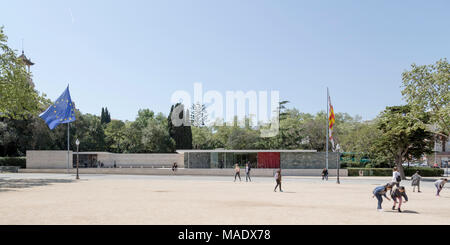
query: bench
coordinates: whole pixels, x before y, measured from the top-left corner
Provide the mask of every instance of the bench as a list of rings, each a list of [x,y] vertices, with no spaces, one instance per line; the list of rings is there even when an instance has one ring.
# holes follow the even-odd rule
[[[0,173],[7,172],[18,173],[18,171],[20,167],[14,166],[0,166]]]

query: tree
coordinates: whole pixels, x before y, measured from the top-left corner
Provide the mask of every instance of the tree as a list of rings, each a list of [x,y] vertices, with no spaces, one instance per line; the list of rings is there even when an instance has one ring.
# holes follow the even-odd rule
[[[171,138],[167,129],[167,123],[163,123],[163,122],[157,119],[152,119],[148,121],[146,128],[144,128],[143,133],[142,142],[144,146],[146,152],[163,153],[170,153],[175,151],[175,141]]]
[[[107,124],[105,131],[105,139],[107,147],[108,150],[116,153],[120,153],[123,152],[123,146],[122,144],[125,138],[125,123],[119,120],[112,120],[111,123]]]
[[[402,179],[405,179],[402,163],[407,159],[409,155],[421,156],[425,153],[431,153],[432,134],[425,130],[424,124],[428,123],[430,117],[426,114],[419,115],[413,115],[411,112],[411,107],[407,105],[405,106],[399,106],[387,107],[385,111],[379,116],[377,123],[378,128],[381,132],[381,135],[375,145],[378,151],[389,156],[395,163],[401,175]]]
[[[303,131],[306,133],[305,142],[308,148],[319,151],[324,151],[326,148],[326,129],[328,124],[327,121],[327,113],[323,111],[319,111],[316,115],[304,114],[302,116],[303,124],[302,122]]]
[[[31,75],[27,71],[24,63],[7,44],[7,37],[3,31],[3,27],[0,27],[0,117],[5,117],[17,119],[27,118],[39,112],[39,106],[42,99],[34,89],[30,79]]]
[[[101,123],[102,124],[106,123],[105,122],[105,111],[103,107],[102,106],[101,117],[100,115]]]
[[[306,135],[305,128],[301,124],[301,115],[299,111],[295,109],[287,109],[283,112],[284,114],[283,118],[280,122],[280,135],[278,144],[277,149],[301,149]]]
[[[430,124],[437,127],[437,131],[431,130],[438,134],[443,143],[443,147],[450,134],[450,109],[449,105],[450,99],[450,65],[446,59],[442,59],[431,65],[425,65],[419,66],[412,63],[410,71],[405,71],[402,75],[403,81],[402,88],[403,86],[402,94],[411,107],[412,113],[416,117],[421,115],[426,112],[430,115],[429,125]]]
[[[107,124],[111,122],[111,116],[106,106],[105,109],[105,123]]]
[[[191,126],[192,134],[192,141],[193,149],[213,149],[215,148],[217,144],[215,140],[214,135],[212,132],[211,128],[207,127],[197,127],[193,126],[192,128]]]

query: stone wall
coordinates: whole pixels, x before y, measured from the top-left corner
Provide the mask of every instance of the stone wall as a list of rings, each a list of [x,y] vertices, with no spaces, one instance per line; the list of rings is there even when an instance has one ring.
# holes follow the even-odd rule
[[[113,154],[112,158],[116,163],[116,167],[143,167],[148,168],[150,167],[159,168],[163,167],[170,168],[172,167],[175,161],[180,168],[184,167],[183,154],[173,153],[175,154]]]
[[[117,154],[105,152],[94,152],[88,154],[97,155],[97,161],[102,162],[105,167],[113,167],[115,162],[117,168],[121,167],[126,168],[138,168],[142,167],[147,168],[163,168],[161,167],[171,168],[174,162],[177,162],[178,167],[182,168],[184,167],[183,154],[173,153],[175,154]],[[58,168],[67,169],[67,151],[27,151],[27,156],[26,167],[31,169],[35,168],[42,169],[49,169]],[[74,155],[72,151],[70,151],[70,168],[72,168],[73,159]]]
[[[281,168],[284,169],[322,169],[326,167],[326,152],[312,152],[292,153],[288,153],[282,152],[280,157],[281,159]],[[337,159],[338,153],[330,152],[328,157],[329,163],[329,169],[337,169]]]
[[[67,151],[26,151],[26,168],[33,169],[67,169]],[[73,157],[73,153],[71,150],[69,153],[69,168],[72,168]]]

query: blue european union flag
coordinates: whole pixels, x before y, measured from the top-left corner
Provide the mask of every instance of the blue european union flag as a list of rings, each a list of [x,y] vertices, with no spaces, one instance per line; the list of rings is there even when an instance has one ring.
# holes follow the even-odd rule
[[[64,123],[69,123],[75,121],[75,106],[71,99],[69,89],[69,85],[61,96],[56,100],[54,104],[49,107],[46,111],[38,116],[43,119],[52,131],[57,125]]]

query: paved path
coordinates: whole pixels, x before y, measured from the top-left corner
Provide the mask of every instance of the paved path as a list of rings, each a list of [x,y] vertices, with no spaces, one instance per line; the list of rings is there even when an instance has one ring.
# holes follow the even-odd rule
[[[422,193],[412,193],[409,181],[404,181],[410,201],[403,206],[404,213],[391,212],[390,208],[393,202],[384,201],[385,213],[376,212],[376,200],[372,198],[371,192],[375,186],[385,183],[390,179],[385,177],[341,177],[341,184],[337,186],[335,177],[326,182],[317,177],[284,177],[283,182],[284,193],[273,192],[274,182],[272,178],[254,178],[252,183],[240,182],[233,182],[233,177],[195,176],[172,176],[82,175],[80,180],[76,181],[74,175],[60,174],[0,174],[0,224],[227,224],[450,224],[450,189],[446,186],[440,198],[434,196],[433,178],[423,182]]]

